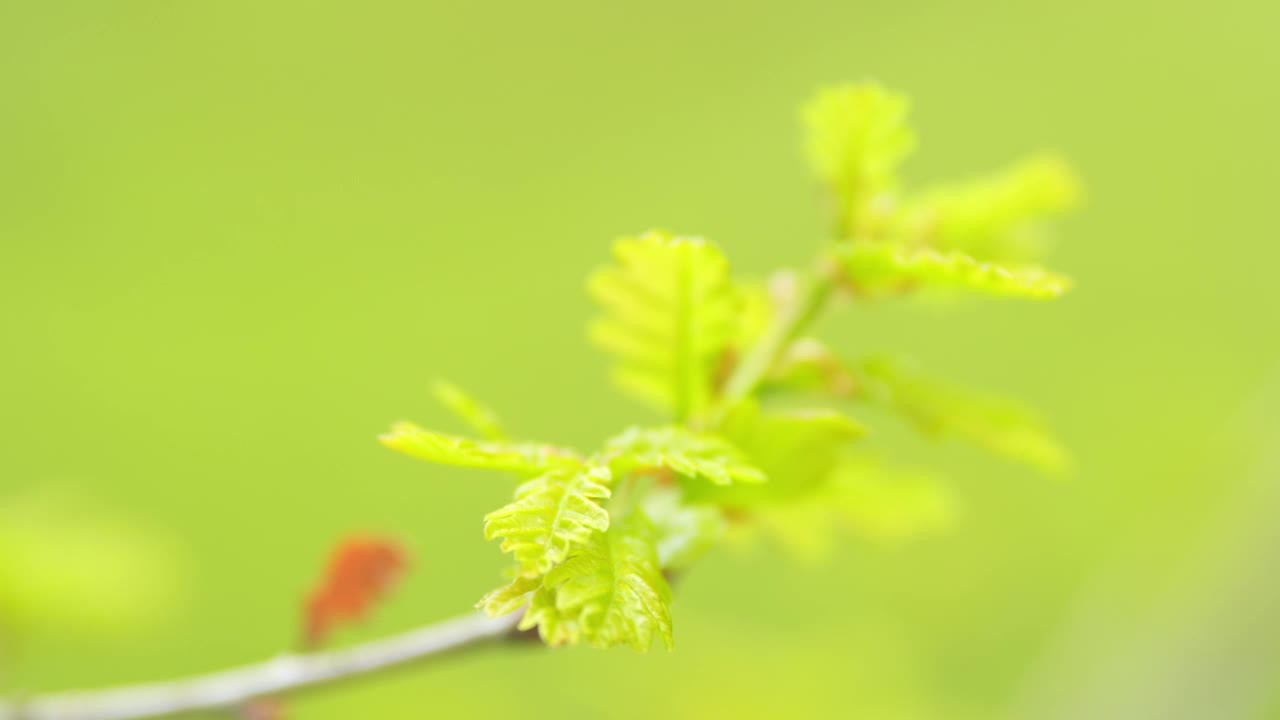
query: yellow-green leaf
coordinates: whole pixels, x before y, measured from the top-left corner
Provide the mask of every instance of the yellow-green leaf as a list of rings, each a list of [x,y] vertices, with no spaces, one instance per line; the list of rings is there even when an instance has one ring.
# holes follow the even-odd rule
[[[639,470],[665,469],[689,478],[701,478],[718,485],[728,485],[735,482],[758,483],[765,481],[765,475],[745,459],[741,451],[724,438],[713,434],[694,431],[680,426],[658,428],[631,428],[607,442],[606,451],[611,468],[619,475]]]
[[[583,461],[570,451],[550,445],[530,443],[511,443],[478,441],[462,437],[429,431],[412,424],[401,422],[378,439],[386,446],[414,457],[438,464],[513,472],[525,475],[532,475],[556,469],[575,468]]]
[[[567,558],[575,547],[587,542],[591,535],[608,529],[610,522],[609,514],[598,502],[610,496],[611,474],[605,467],[590,467],[579,471],[558,470],[548,473],[523,484],[515,490],[515,501],[485,516],[485,539],[503,538],[502,550],[513,554],[526,576],[542,575]]]
[[[521,608],[528,602],[531,595],[541,587],[542,583],[541,577],[533,577],[521,575],[512,580],[512,582],[488,593],[477,603],[476,607],[483,610],[489,615],[494,617],[511,613]]]
[[[937,188],[905,203],[886,235],[906,245],[923,244],[941,251],[957,251],[986,261],[1024,263],[1037,260],[1044,253],[1043,222],[1071,210],[1079,202],[1080,190],[1074,174],[1063,160],[1054,156],[1040,156],[1023,162],[988,178]]]
[[[872,232],[876,215],[891,209],[890,194],[897,188],[897,169],[915,146],[915,138],[907,122],[909,105],[905,97],[890,92],[875,84],[860,84],[822,90],[806,107],[803,114],[808,136],[808,155],[814,171],[830,190],[838,216],[838,231],[841,237],[860,237]]]
[[[933,435],[963,438],[997,454],[1026,463],[1046,473],[1061,473],[1070,465],[1069,456],[1035,414],[1016,401],[954,386],[923,375],[906,364],[882,358],[864,360],[855,370],[861,396],[900,412],[922,431]]]
[[[456,385],[439,379],[433,386],[433,391],[438,401],[473,430],[489,441],[507,441],[507,435],[496,413]]]
[[[654,231],[637,238],[623,238],[614,245],[616,263],[593,274],[588,288],[605,313],[591,327],[591,338],[601,348],[615,357],[613,376],[620,388],[634,397],[682,421],[701,412],[712,398],[715,370],[733,332],[739,297],[729,279],[728,263],[717,248],[701,238],[680,237]]]
[[[1070,288],[1069,278],[1038,267],[1008,267],[979,261],[972,257],[958,252],[941,253],[930,249],[912,249],[887,243],[856,242],[838,246],[835,251],[846,283],[856,294],[873,297],[902,294],[919,289],[958,290],[988,295],[1044,299],[1058,297]]]
[[[647,652],[656,636],[669,650],[672,646],[672,628],[669,610],[671,590],[661,572],[651,524],[641,511],[633,510],[604,533],[597,533],[570,558],[547,574],[543,587],[534,594],[528,611],[520,623],[523,628],[537,627],[545,642],[553,646],[585,642],[600,648],[627,645],[638,651]]]
[[[830,409],[762,411],[755,402],[742,403],[729,414],[719,431],[739,449],[751,464],[763,471],[769,482],[758,485],[711,486],[705,483],[683,483],[684,490],[692,501],[718,503],[732,507],[745,507],[779,503],[812,492],[824,483],[843,450],[855,439],[864,434],[863,428],[845,415]]]

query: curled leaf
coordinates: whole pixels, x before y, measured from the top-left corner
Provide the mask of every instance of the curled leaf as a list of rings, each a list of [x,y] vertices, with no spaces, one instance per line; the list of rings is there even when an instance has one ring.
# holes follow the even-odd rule
[[[515,490],[515,501],[485,516],[485,539],[502,538],[501,550],[513,554],[525,575],[534,576],[545,574],[553,567],[566,559],[574,548],[587,542],[593,534],[607,530],[610,523],[609,513],[598,502],[611,496],[608,486],[612,480],[610,472],[606,467],[592,467],[577,471],[554,471],[524,483]]]
[[[669,650],[672,646],[672,627],[669,611],[670,589],[661,572],[651,524],[641,511],[634,509],[606,532],[597,534],[570,558],[547,574],[541,587],[534,595],[520,626],[525,629],[537,626],[544,641],[553,646],[583,642],[602,648],[625,644],[640,652],[647,651],[656,636]]]

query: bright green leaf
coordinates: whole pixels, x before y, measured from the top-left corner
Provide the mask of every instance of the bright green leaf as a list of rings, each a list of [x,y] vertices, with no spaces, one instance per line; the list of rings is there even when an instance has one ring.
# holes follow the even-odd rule
[[[689,478],[701,478],[718,485],[727,485],[735,482],[758,483],[765,481],[765,475],[745,459],[742,452],[725,439],[712,434],[693,431],[679,426],[649,429],[631,428],[609,441],[605,447],[611,468],[619,475],[640,470],[665,469]]]
[[[650,232],[640,237],[620,239],[614,246],[616,264],[596,272],[590,279],[589,290],[605,312],[591,327],[592,341],[615,357],[614,378],[621,389],[681,422],[701,412],[712,398],[715,370],[732,336],[739,297],[729,279],[727,261],[716,247],[701,238],[676,237],[660,232]]]
[[[592,467],[579,471],[558,470],[548,473],[523,484],[515,490],[515,501],[485,516],[485,539],[503,538],[501,550],[513,554],[525,575],[542,575],[569,556],[574,547],[588,541],[591,535],[608,529],[610,522],[609,514],[598,502],[610,496],[611,474],[605,467]]]
[[[1008,267],[982,262],[959,252],[940,253],[930,249],[911,249],[887,243],[854,242],[837,247],[835,252],[843,273],[843,279],[856,294],[873,297],[900,294],[919,289],[960,290],[989,295],[1044,299],[1057,297],[1067,291],[1071,284],[1068,278],[1037,267]]]
[[[508,439],[500,421],[493,411],[456,385],[440,379],[432,387],[437,400],[472,429],[488,440],[493,441],[504,441]]]
[[[489,615],[494,617],[511,613],[523,607],[529,600],[530,596],[542,586],[542,578],[537,576],[532,577],[521,575],[512,580],[512,582],[488,593],[477,603],[476,607],[483,610]]]
[[[924,432],[940,436],[961,437],[993,452],[1028,464],[1046,473],[1061,473],[1071,464],[1067,454],[1033,413],[1015,401],[956,387],[924,376],[907,365],[884,358],[875,358],[862,362],[856,369],[861,396],[898,411]]]
[[[950,527],[955,515],[955,503],[949,488],[930,473],[888,465],[877,458],[851,455],[843,459],[832,474],[830,480],[816,493],[793,502],[761,508],[751,516],[762,531],[798,557],[807,560],[824,560],[829,557],[842,528],[847,528],[859,536],[880,543],[895,544],[918,537],[938,533]]]
[[[672,646],[672,627],[669,611],[670,589],[661,571],[652,527],[642,511],[633,510],[613,525],[607,533],[597,533],[570,558],[547,573],[543,588],[536,592],[521,623],[522,628],[538,627],[543,640],[552,646],[584,642],[602,648],[625,644],[641,652],[648,650],[656,635],[669,650]]]
[[[1080,190],[1074,175],[1063,160],[1050,156],[1043,156],[1023,162],[995,176],[930,191],[907,203],[899,213],[887,235],[906,245],[924,245],[944,252],[957,251],[986,261],[1024,263],[1036,260],[1043,254],[1042,222],[1072,209],[1078,202]]]
[[[909,104],[905,98],[873,84],[861,84],[828,89],[820,92],[806,107],[803,114],[808,134],[808,153],[813,170],[830,190],[838,213],[839,237],[862,237],[872,232],[876,216],[891,206],[890,195],[897,187],[897,169],[915,146],[915,138],[907,123]]]
[[[581,460],[568,450],[544,444],[485,442],[426,430],[409,423],[397,423],[389,433],[382,435],[379,439],[384,445],[414,457],[438,464],[513,472],[526,475],[533,475],[557,469],[572,468],[581,465]]]
[[[830,410],[783,410],[763,411],[754,403],[744,403],[727,416],[720,432],[742,451],[749,461],[764,472],[769,482],[754,486],[714,487],[699,483],[685,483],[684,488],[692,501],[715,502],[735,507],[777,503],[812,492],[825,482],[844,448],[865,431],[859,425],[841,413]]]

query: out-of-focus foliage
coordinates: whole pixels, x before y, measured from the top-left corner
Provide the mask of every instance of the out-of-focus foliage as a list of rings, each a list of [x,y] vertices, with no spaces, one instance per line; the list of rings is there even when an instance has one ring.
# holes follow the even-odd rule
[[[767,508],[759,514],[761,530],[805,559],[824,559],[830,555],[841,530],[885,544],[897,543],[949,529],[957,513],[956,502],[948,485],[934,473],[924,470],[898,467],[880,457],[868,454],[851,454],[840,463],[821,490],[796,502]]]
[[[1073,175],[1063,160],[1050,156],[1036,157],[993,177],[909,194],[902,193],[896,172],[914,141],[907,124],[908,101],[876,86],[856,85],[825,90],[807,106],[804,116],[809,130],[811,164],[840,209],[836,245],[833,252],[851,289],[864,296],[896,295],[923,290],[969,290],[988,294],[1046,298],[1059,296],[1069,287],[1069,280],[1035,265],[1047,249],[1042,223],[1074,207],[1080,193]]]
[[[775,370],[766,387],[774,391],[820,393],[857,403],[878,405],[900,415],[918,430],[928,436],[961,438],[997,454],[1026,464],[1048,474],[1060,474],[1070,467],[1070,457],[1034,412],[1013,399],[968,389],[927,376],[914,367],[913,363],[884,356],[874,356],[851,362],[839,357],[824,344],[811,337],[796,344]]]
[[[68,633],[113,634],[133,630],[155,621],[171,610],[180,590],[181,576],[175,551],[162,538],[139,530],[88,505],[79,499],[57,495],[39,495],[4,499],[0,504],[0,640],[10,634],[20,638],[28,634]]]
[[[1047,155],[1028,159],[990,177],[928,190],[917,197],[908,198],[893,216],[893,224],[884,234],[897,237],[923,239],[925,243],[942,251],[951,251],[994,261],[1017,263],[1037,261],[1046,253],[1042,222],[1071,210],[1079,203],[1080,189],[1072,171],[1061,157]]]
[[[981,393],[944,383],[921,374],[908,365],[885,358],[872,358],[861,363],[855,370],[860,396],[898,411],[923,432],[939,436],[955,436],[972,442],[993,452],[1028,464],[1046,473],[1062,473],[1070,463],[1066,452],[1034,414],[1015,400]]]
[[[888,244],[857,243],[839,250],[839,257],[846,280],[855,293],[874,297],[908,293],[922,289],[951,291],[962,290],[991,295],[1023,297],[1040,299],[1057,297],[1068,289],[1070,282],[1066,278],[1036,267],[1020,268],[1003,266],[977,260],[973,257],[954,251],[943,254],[929,248],[915,249]]]
[[[839,411],[823,409],[763,409],[755,401],[742,403],[725,419],[722,431],[730,441],[745,449],[750,459],[770,480],[761,486],[711,489],[685,485],[693,497],[710,498],[729,507],[744,508],[784,501],[805,495],[821,485],[838,462],[844,448],[864,433],[862,427]]]
[[[440,379],[433,387],[436,399],[451,411],[461,421],[485,439],[493,441],[506,441],[507,434],[498,416],[489,408],[458,386]]]
[[[835,203],[837,227],[842,235],[859,237],[870,231],[869,226],[892,200],[892,193],[897,191],[899,166],[915,146],[914,134],[906,123],[910,105],[906,98],[876,85],[867,84],[826,90],[819,93],[805,109],[804,118],[809,130],[808,148],[811,165],[818,176],[828,187]]]

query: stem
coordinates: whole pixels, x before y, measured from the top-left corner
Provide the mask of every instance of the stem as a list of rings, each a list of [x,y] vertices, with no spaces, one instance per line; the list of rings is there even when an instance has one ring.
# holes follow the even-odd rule
[[[792,342],[808,329],[825,307],[835,285],[834,274],[824,268],[805,282],[801,297],[795,302],[781,309],[775,321],[735,369],[726,384],[723,394],[711,414],[712,425],[719,424],[730,409],[754,392]]]
[[[403,634],[344,649],[308,654],[293,654],[234,669],[179,680],[90,691],[73,691],[10,701],[0,699],[0,720],[123,720],[158,717],[195,711],[233,708],[260,697],[325,686],[381,670],[451,654],[455,652],[520,639],[515,629],[520,613],[498,618],[470,615],[411,630]]]

